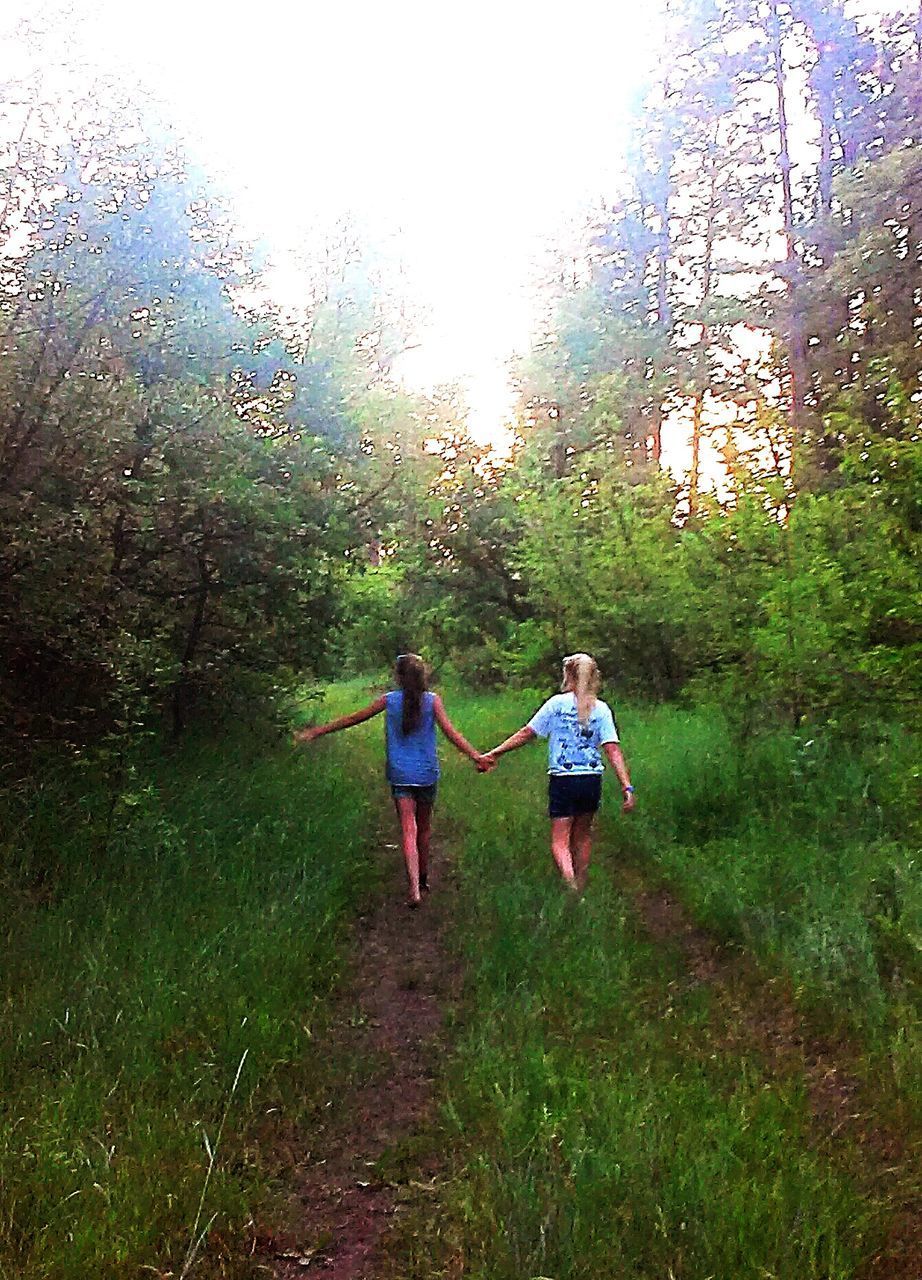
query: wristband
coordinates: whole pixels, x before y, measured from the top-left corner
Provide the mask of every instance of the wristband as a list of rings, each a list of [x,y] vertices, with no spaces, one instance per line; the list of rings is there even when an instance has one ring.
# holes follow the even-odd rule
[[[629,785],[622,788],[623,792],[633,794],[635,790],[633,786]]]

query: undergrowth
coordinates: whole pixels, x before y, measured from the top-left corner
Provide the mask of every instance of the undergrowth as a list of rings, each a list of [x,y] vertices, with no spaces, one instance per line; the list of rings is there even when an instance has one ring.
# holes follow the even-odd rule
[[[450,764],[443,787],[443,803],[458,826],[464,906],[456,937],[469,974],[456,1054],[447,1070],[444,1144],[456,1153],[444,1191],[444,1214],[424,1214],[400,1240],[402,1276],[462,1275],[487,1280],[566,1276],[571,1280],[735,1277],[832,1280],[854,1276],[885,1230],[888,1209],[851,1180],[847,1151],[825,1152],[813,1128],[802,1080],[767,1076],[755,1052],[740,1055],[740,1041],[716,1039],[708,989],[688,980],[677,956],[648,945],[615,887],[611,861],[627,859],[668,880],[710,927],[744,938],[769,970],[786,969],[828,1009],[846,1007],[870,1049],[887,1018],[895,1025],[905,996],[868,941],[867,982],[855,981],[864,962],[822,967],[811,954],[820,933],[845,953],[855,949],[855,934],[874,937],[873,886],[892,859],[907,858],[896,816],[877,801],[866,757],[820,763],[809,778],[796,754],[813,749],[772,735],[741,753],[715,712],[627,711],[621,727],[638,797],[638,813],[622,818],[618,789],[609,781],[590,892],[580,903],[563,894],[550,858],[544,804],[544,747],[536,744],[504,760],[489,778],[472,778],[464,764]],[[477,699],[448,697],[455,723],[484,749],[522,724],[537,701],[516,695]],[[855,909],[843,915],[843,878]],[[712,908],[719,888],[722,914]]]
[[[361,779],[338,765],[336,752],[307,761],[283,743],[271,749],[239,737],[187,746],[176,754],[135,760],[114,796],[93,773],[49,763],[40,782],[22,785],[3,798],[2,1000],[0,1170],[0,1275],[6,1280],[102,1280],[140,1274],[244,1276],[256,1265],[246,1257],[264,1210],[279,1192],[285,1142],[338,1088],[323,1044],[331,994],[343,967],[344,928],[369,890],[369,798]]]
[[[629,716],[628,744],[644,796],[634,822],[618,829],[621,852],[669,880],[697,920],[723,940],[742,942],[770,971],[786,976],[800,1004],[823,1023],[858,1040],[871,1056],[877,1084],[892,1090],[910,1112],[922,1112],[922,898],[919,794],[908,785],[914,771],[918,775],[919,738],[893,727],[879,727],[851,740],[829,731],[814,737],[769,730],[745,744],[736,743],[717,709],[662,709]]]
[[[436,825],[451,828],[463,889],[454,935],[469,978],[444,1076],[443,1142],[452,1168],[438,1211],[401,1239],[400,1280],[462,1274],[475,1280],[751,1277],[847,1280],[880,1237],[888,1206],[867,1199],[815,1140],[800,1083],[767,1078],[756,1056],[716,1038],[708,987],[689,982],[677,957],[646,942],[616,887],[611,865],[620,858],[669,883],[701,924],[751,950],[767,973],[786,975],[805,1008],[849,1025],[881,1082],[911,1112],[921,1100],[918,977],[921,902],[913,835],[911,739],[891,731],[857,743],[768,732],[740,747],[717,710],[624,710],[619,720],[638,795],[638,812],[623,819],[616,787],[608,782],[589,895],[580,903],[563,896],[547,848],[542,747],[533,746],[503,760],[495,774],[480,778],[444,744],[445,773]],[[292,1148],[362,1065],[331,1060],[326,1033],[345,958],[346,926],[377,881],[365,853],[383,790],[380,721],[302,753],[240,737],[137,758],[113,790],[100,775],[49,764],[38,781],[6,789],[2,805],[3,1034],[0,1038],[0,1276],[5,1280],[103,1280],[133,1274],[246,1277],[258,1266],[247,1254],[264,1220],[277,1220]],[[519,726],[540,698],[519,693],[482,698],[447,691],[446,704],[459,729],[484,749]],[[361,705],[374,691],[355,681],[312,718]]]

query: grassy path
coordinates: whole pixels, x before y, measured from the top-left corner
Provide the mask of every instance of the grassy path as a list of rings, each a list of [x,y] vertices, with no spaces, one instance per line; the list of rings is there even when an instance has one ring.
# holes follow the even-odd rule
[[[856,1045],[841,1037],[832,1039],[813,1026],[794,1003],[785,979],[766,977],[740,949],[722,947],[710,934],[694,925],[677,899],[666,888],[650,889],[635,869],[618,869],[615,882],[630,899],[649,937],[680,955],[692,981],[707,983],[715,998],[715,1035],[741,1052],[755,1050],[772,1080],[802,1080],[809,1111],[809,1139],[850,1171],[867,1200],[884,1200],[889,1221],[879,1246],[866,1257],[856,1273],[866,1280],[918,1280],[922,1273],[922,1137],[917,1123],[902,1131],[880,1105],[867,1074],[867,1064]]]
[[[466,992],[444,1081],[442,1144],[454,1157],[439,1206],[406,1225],[393,1277],[519,1280],[523,1277],[718,1280],[845,1280],[919,1277],[917,1123],[893,1128],[892,1090],[868,1090],[868,1053],[852,1052],[790,1001],[790,976],[756,964],[739,946],[729,951],[691,923],[673,895],[662,892],[662,867],[648,856],[649,878],[636,832],[612,812],[604,822],[591,892],[579,905],[562,895],[551,870],[541,803],[540,763],[522,753],[484,781],[450,766],[443,787],[443,803],[464,827],[459,847],[461,895],[451,941],[468,968]],[[473,741],[488,743],[522,721],[518,703],[470,700],[452,711]]]
[[[458,975],[443,938],[458,892],[442,845],[433,845],[433,891],[421,911],[407,911],[405,878],[391,827],[383,825],[372,854],[381,871],[382,897],[358,920],[354,933],[356,968],[338,1003],[338,1016],[331,1022],[324,1050],[343,1065],[343,1075],[310,1132],[310,1140],[297,1173],[288,1229],[263,1245],[274,1254],[274,1274],[281,1279],[303,1275],[307,1266],[318,1267],[329,1280],[351,1280],[380,1273],[389,1234],[406,1208],[430,1197],[444,1160],[432,1136],[437,1098],[434,1083],[443,1050],[443,1011],[457,997]],[[356,1063],[367,1064],[359,1077],[353,1072]]]
[[[434,893],[422,912],[408,912],[382,768],[379,724],[315,745],[308,758],[278,744],[226,743],[148,764],[111,813],[106,795],[52,780],[4,802],[3,1135],[0,1144],[0,1279],[49,1280],[327,1275],[340,1280],[918,1280],[922,1272],[917,994],[910,981],[915,900],[902,853],[878,817],[876,842],[840,848],[831,871],[801,808],[792,811],[808,881],[795,886],[796,858],[762,812],[743,822],[758,800],[742,793],[735,818],[718,729],[677,717],[668,759],[658,711],[625,734],[642,805],[635,821],[621,818],[609,788],[589,893],[580,903],[562,893],[548,854],[539,751],[517,753],[486,779],[452,756],[441,786]],[[529,698],[449,698],[452,717],[472,740],[486,746],[521,723]],[[886,944],[871,969],[866,948],[843,946],[862,930]],[[882,902],[878,884],[890,885],[887,916],[862,918],[855,904]],[[818,938],[837,960],[811,988]],[[356,685],[337,694],[330,715],[367,692]],[[701,751],[710,739],[720,769]]]

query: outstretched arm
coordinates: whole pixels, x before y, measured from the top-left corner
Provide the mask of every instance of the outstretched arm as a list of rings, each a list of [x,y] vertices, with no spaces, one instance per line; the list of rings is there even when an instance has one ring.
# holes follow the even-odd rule
[[[497,757],[508,752],[517,749],[538,736],[529,725],[525,725],[515,733],[486,753],[486,759],[495,763]]]
[[[624,797],[623,812],[629,812],[635,807],[634,790],[631,784],[630,777],[623,753],[619,744],[615,742],[603,743],[603,749],[611,766],[616,773],[621,784]]]
[[[440,696],[435,694],[433,703],[435,718],[441,730],[457,750],[479,764],[483,757],[463,736],[453,725],[447,714]]]
[[[297,731],[293,735],[294,743],[311,742],[316,738],[323,735],[352,727],[369,719],[382,712],[386,705],[385,697],[382,695],[367,706],[359,710],[335,719],[323,725],[310,727]]]

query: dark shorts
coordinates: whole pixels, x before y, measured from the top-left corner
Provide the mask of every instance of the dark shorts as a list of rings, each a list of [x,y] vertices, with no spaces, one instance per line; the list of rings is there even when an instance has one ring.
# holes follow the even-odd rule
[[[434,805],[437,789],[436,783],[430,785],[420,786],[395,784],[391,785],[393,799],[406,798],[414,799],[419,803]]]
[[[551,818],[566,818],[595,813],[599,808],[601,797],[602,775],[584,775],[564,776],[551,774],[548,779],[548,813]]]

